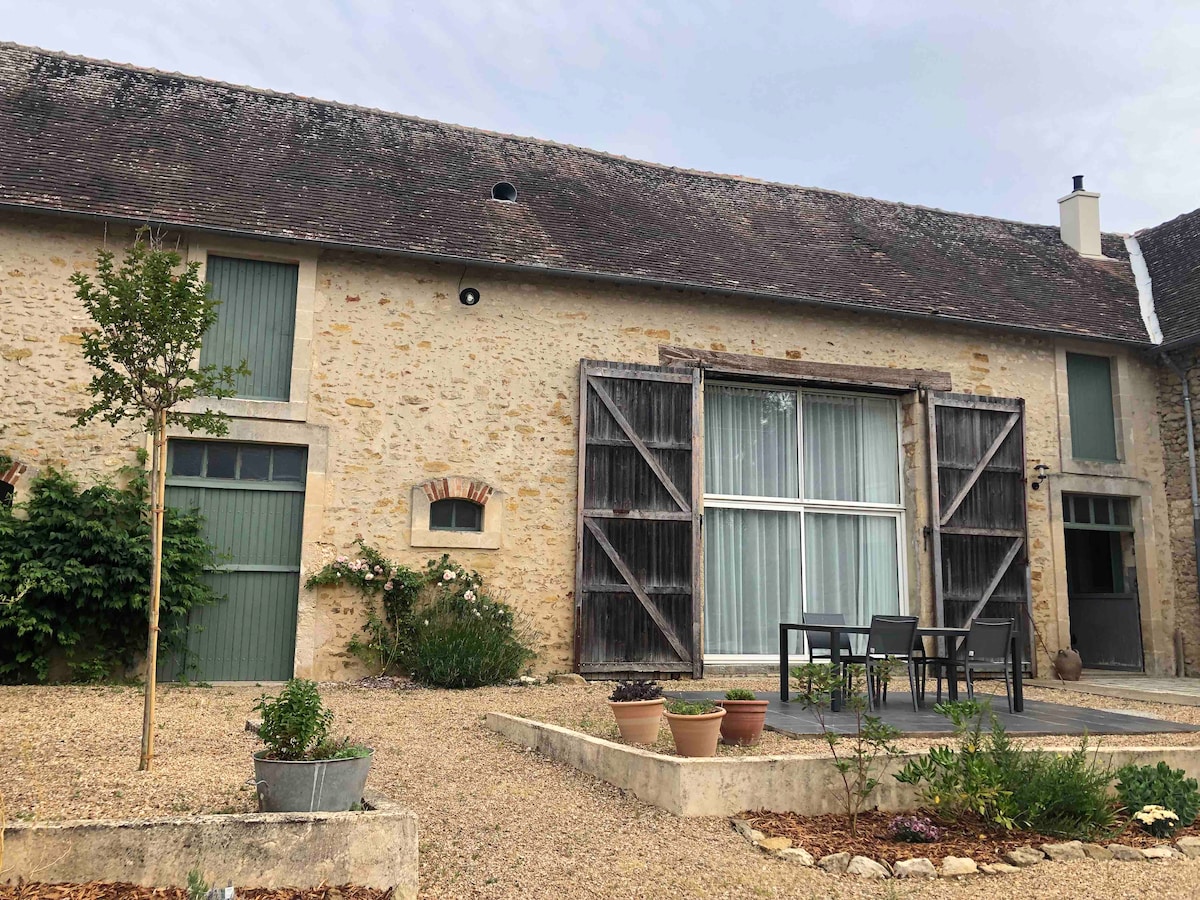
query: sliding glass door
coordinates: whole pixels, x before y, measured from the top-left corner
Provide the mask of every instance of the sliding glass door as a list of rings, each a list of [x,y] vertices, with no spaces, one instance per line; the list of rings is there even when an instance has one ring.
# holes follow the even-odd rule
[[[705,388],[705,599],[704,648],[706,661],[755,661],[777,655],[778,623],[799,620],[804,611],[842,612],[849,623],[867,623],[873,614],[900,612],[904,588],[901,546],[904,512],[900,502],[898,403],[890,397],[768,386],[710,383]]]

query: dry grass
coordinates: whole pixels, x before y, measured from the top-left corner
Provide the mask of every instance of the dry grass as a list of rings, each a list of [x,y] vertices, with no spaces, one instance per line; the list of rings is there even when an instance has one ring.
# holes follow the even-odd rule
[[[634,897],[965,898],[978,895],[981,883],[881,886],[834,878],[756,853],[720,819],[680,819],[637,801],[610,786],[506,742],[482,727],[482,715],[493,709],[577,727],[587,719],[607,729],[606,685],[493,688],[470,692],[369,690],[327,685],[322,691],[337,716],[338,730],[379,749],[370,784],[419,814],[421,831],[421,881],[423,897],[568,898]],[[260,687],[163,688],[154,772],[136,772],[141,700],[136,688],[0,688],[0,789],[10,818],[45,820],[182,814],[253,808],[253,793],[246,784],[255,740],[242,729]],[[1044,896],[1193,898],[1200,863],[1044,864],[1021,874],[985,883],[989,897],[1018,899]],[[1056,692],[1048,698],[1031,689],[1030,697],[1151,710],[1162,717],[1197,722],[1200,709],[1130,703]],[[793,741],[774,735],[758,752],[779,747],[817,753],[816,741]],[[719,689],[735,684],[769,691],[775,682],[771,679],[704,682],[704,688]],[[1168,735],[1140,741],[1166,744]]]

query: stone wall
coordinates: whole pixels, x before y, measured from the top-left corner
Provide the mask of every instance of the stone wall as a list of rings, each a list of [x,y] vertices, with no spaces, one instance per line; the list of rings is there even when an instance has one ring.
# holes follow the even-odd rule
[[[1170,527],[1170,550],[1178,610],[1176,624],[1183,636],[1185,664],[1188,674],[1200,674],[1200,598],[1197,587],[1196,553],[1194,539],[1185,415],[1181,381],[1170,369],[1160,368],[1159,396],[1166,489]],[[1200,429],[1200,408],[1196,404],[1196,398],[1200,393],[1200,359],[1194,351],[1174,355],[1176,360],[1188,374],[1196,427]]]
[[[361,536],[403,562],[418,565],[441,551],[408,546],[412,488],[438,475],[478,479],[505,496],[501,549],[455,549],[455,559],[482,573],[532,618],[545,636],[541,670],[566,670],[571,664],[574,577],[578,367],[581,357],[656,364],[659,345],[670,344],[811,361],[945,370],[951,373],[955,391],[1026,398],[1028,462],[1060,466],[1059,345],[1047,338],[780,302],[706,296],[682,291],[510,274],[348,252],[327,252],[317,261],[307,425],[329,430],[325,477],[310,487],[321,513],[307,518],[302,567],[311,572]],[[66,280],[73,269],[90,267],[101,229],[27,217],[0,218],[0,375],[15,388],[16,414],[0,434],[0,448],[34,462],[69,461],[74,472],[106,472],[130,460],[138,441],[102,425],[73,432],[63,411],[81,404],[86,376],[73,341],[83,323]],[[910,400],[903,409],[911,608],[929,610],[931,577],[924,536],[927,502],[924,406]],[[358,598],[323,590],[304,600],[301,630],[309,629],[314,652],[297,673],[323,678],[347,677],[359,670],[343,647],[362,621]],[[1051,653],[1065,643],[1063,565],[1054,542],[1049,490],[1028,494],[1035,615]],[[1127,381],[1131,457],[1125,474],[1162,494],[1162,458],[1153,411],[1157,372],[1136,357],[1117,350]],[[1169,612],[1172,586],[1166,577],[1143,602]],[[461,285],[481,289],[481,304],[466,308],[456,299]],[[1157,527],[1150,529],[1148,554],[1166,565],[1166,546],[1155,546]],[[1168,636],[1174,625],[1157,616]]]

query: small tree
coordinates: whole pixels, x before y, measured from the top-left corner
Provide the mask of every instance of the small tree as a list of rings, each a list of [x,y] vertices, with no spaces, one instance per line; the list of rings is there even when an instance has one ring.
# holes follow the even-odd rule
[[[173,424],[214,435],[226,434],[225,416],[210,409],[187,415],[176,408],[194,398],[221,398],[234,395],[234,377],[249,374],[244,361],[237,367],[198,364],[202,337],[217,320],[217,302],[209,297],[209,285],[199,279],[199,263],[193,262],[182,268],[179,253],[163,248],[160,237],[148,229],[139,231],[118,267],[113,252],[98,250],[95,281],[82,271],[71,276],[77,295],[97,327],[82,336],[83,355],[94,370],[89,387],[95,402],[79,414],[76,425],[82,425],[98,417],[114,426],[128,418],[140,423],[151,439],[151,562],[146,687],[139,769],[148,770],[152,765],[154,712],[161,587],[167,427]]]

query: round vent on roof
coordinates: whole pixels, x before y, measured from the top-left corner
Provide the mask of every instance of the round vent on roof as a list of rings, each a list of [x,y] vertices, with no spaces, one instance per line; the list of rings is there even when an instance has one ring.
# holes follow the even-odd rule
[[[514,202],[517,197],[517,191],[514,185],[509,182],[503,181],[494,185],[492,189],[492,198],[496,200],[507,202]]]

